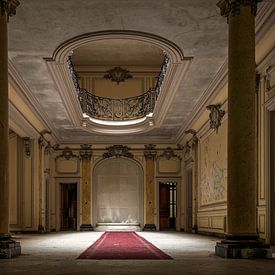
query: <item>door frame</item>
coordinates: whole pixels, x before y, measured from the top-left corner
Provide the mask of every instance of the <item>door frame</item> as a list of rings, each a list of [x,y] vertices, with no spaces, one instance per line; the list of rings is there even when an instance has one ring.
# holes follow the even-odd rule
[[[160,188],[160,183],[165,182],[175,182],[176,184],[176,194],[177,192],[176,199],[176,205],[177,209],[176,214],[177,212],[176,219],[175,231],[180,231],[180,215],[181,211],[180,207],[181,205],[180,201],[181,197],[180,195],[181,189],[181,177],[157,177],[155,186],[156,186],[155,194],[156,200],[156,227],[158,231],[160,230],[159,217],[159,204],[160,200],[159,196]]]
[[[193,191],[194,193],[193,186],[194,182],[193,171],[193,164],[191,161],[186,165],[185,170],[185,210],[184,208],[185,215],[184,224],[185,222],[184,228],[185,232],[191,233],[192,232],[193,220],[193,200],[194,196]],[[188,206],[190,202],[191,204],[191,226],[192,227],[188,228]],[[191,184],[189,181],[189,174],[191,171]],[[189,193],[191,190],[191,196],[190,198]]]
[[[56,178],[56,214],[57,212],[56,219],[56,230],[59,231],[61,230],[61,219],[60,214],[61,216],[61,184],[76,184],[77,186],[77,226],[76,231],[80,231],[80,179],[78,178]]]

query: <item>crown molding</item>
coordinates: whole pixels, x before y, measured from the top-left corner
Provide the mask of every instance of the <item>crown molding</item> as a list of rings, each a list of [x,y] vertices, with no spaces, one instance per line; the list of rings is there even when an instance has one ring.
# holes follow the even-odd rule
[[[30,123],[24,116],[16,107],[12,102],[9,102],[9,128],[10,128],[17,134],[21,137],[29,137],[35,139],[35,138],[39,138],[40,135],[36,128],[32,125]]]
[[[175,142],[179,144],[181,140],[184,136],[186,130],[192,128],[192,126],[196,120],[198,120],[201,115],[205,112],[206,108],[207,105],[211,104],[211,103],[215,98],[223,87],[226,85],[228,78],[228,61],[226,60],[222,66],[220,68],[218,72],[206,90],[199,99],[197,103],[194,107],[192,112],[187,119],[189,122],[182,127],[176,137]]]
[[[9,83],[17,94],[30,109],[38,121],[42,124],[44,128],[50,130],[52,134],[51,135],[53,138],[56,143],[58,140],[58,136],[55,130],[55,128],[44,111],[42,107],[38,101],[32,93],[30,89],[22,78],[18,72],[10,59],[9,58],[8,63]]]
[[[264,105],[267,110],[270,111],[275,111],[275,96],[274,96],[268,100]]]

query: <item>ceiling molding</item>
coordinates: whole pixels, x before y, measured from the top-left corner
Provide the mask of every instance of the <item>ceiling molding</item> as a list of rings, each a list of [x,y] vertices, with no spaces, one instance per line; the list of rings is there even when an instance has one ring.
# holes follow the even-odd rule
[[[194,108],[194,110],[189,116],[186,121],[188,121],[188,123],[184,125],[183,126],[176,137],[175,142],[179,143],[184,136],[186,130],[191,128],[195,121],[197,121],[201,115],[205,112],[206,106],[210,104],[215,98],[226,84],[228,79],[228,65],[227,60],[226,60],[210,84],[207,89],[200,98]]]
[[[275,111],[275,96],[274,96],[268,100],[264,105],[267,110],[270,111]]]
[[[257,15],[255,19],[255,27],[256,35],[255,39],[256,43],[257,44],[265,34],[271,27],[274,24],[275,20],[275,2],[273,1],[263,1],[259,7],[259,10]]]
[[[32,125],[30,123],[23,115],[13,104],[12,102],[9,102],[9,128],[11,129],[17,134],[22,137],[38,138],[40,135],[36,128]]]
[[[67,66],[67,62],[64,64],[60,64],[48,59],[46,63],[48,67],[52,77],[57,87],[57,89],[63,102],[68,115],[74,127],[78,127],[82,125],[81,120],[82,122],[83,116],[82,111],[72,79],[72,78]]]
[[[174,43],[164,38],[154,34],[137,31],[125,30],[108,30],[104,31],[83,34],[75,37],[66,41],[56,48],[56,49],[51,57],[46,59],[50,59],[62,64],[65,63],[70,52],[79,47],[91,42],[96,41],[108,39],[127,39],[145,42],[149,43],[165,50],[171,59],[175,62],[179,62],[183,60],[184,56],[181,49]]]
[[[63,43],[54,51],[53,56],[49,58],[45,58],[47,64],[50,70],[66,109],[70,117],[72,123],[75,128],[83,127],[82,129],[93,133],[114,134],[120,135],[146,132],[161,125],[168,111],[177,90],[182,80],[188,69],[192,59],[191,57],[185,57],[179,47],[170,41],[155,35],[141,32],[131,31],[121,31],[112,30],[100,32],[90,33],[75,37]],[[84,117],[81,108],[77,95],[67,64],[67,60],[73,50],[93,41],[104,40],[119,39],[127,39],[140,41],[152,44],[161,49],[165,52],[169,58],[169,63],[161,91],[154,110],[153,116],[146,116],[145,118],[134,121],[130,124],[122,123],[115,125],[111,123]]]
[[[32,93],[30,89],[17,71],[11,60],[9,58],[8,62],[9,84],[13,87],[15,92],[19,96],[32,112],[38,121],[42,124],[44,128],[50,130],[52,134],[51,134],[55,142],[59,141],[58,140],[58,135],[55,130],[55,128],[44,111],[40,104]]]

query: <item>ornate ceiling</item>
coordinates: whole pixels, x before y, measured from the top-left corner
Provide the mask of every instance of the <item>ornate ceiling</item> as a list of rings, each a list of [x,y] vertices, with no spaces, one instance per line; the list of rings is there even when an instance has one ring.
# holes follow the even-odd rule
[[[16,72],[17,78],[20,78],[33,96],[33,103],[43,119],[46,128],[51,130],[58,143],[101,143],[105,142],[116,143],[128,142],[137,143],[159,142],[160,143],[177,142],[180,135],[196,112],[196,107],[205,93],[211,91],[214,79],[217,82],[217,72],[222,76],[221,69],[227,58],[227,23],[220,15],[216,4],[217,0],[153,0],[149,1],[135,0],[127,1],[121,0],[111,1],[93,0],[69,0],[63,1],[49,0],[45,1],[30,0],[22,1],[17,10],[17,15],[9,22],[9,54],[10,64]],[[52,58],[56,49],[65,42],[77,36],[108,30],[127,30],[156,35],[177,45],[186,57],[193,57],[192,62],[182,80],[178,78],[177,88],[171,103],[161,123],[144,133],[137,133],[117,135],[92,133],[75,124],[72,118],[72,109],[68,108],[59,90],[60,88],[45,59]],[[116,63],[117,52],[121,50],[119,43],[111,43],[105,41],[91,46],[84,46],[85,52],[79,54],[75,51],[75,58],[80,64],[85,64],[91,61],[98,64],[102,62],[112,64]],[[127,42],[123,47],[128,49],[120,56],[120,65],[126,64],[147,65],[159,62],[161,51],[150,45],[135,47],[136,42]],[[102,58],[101,54],[104,49],[109,47],[114,50]],[[150,58],[143,56],[142,52],[150,53]]]

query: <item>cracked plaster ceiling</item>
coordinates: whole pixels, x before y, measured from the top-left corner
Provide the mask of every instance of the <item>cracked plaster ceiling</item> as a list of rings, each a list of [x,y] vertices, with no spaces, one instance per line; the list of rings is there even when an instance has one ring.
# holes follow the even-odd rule
[[[69,143],[80,142],[100,143],[107,142],[117,143],[128,142],[167,142],[176,136],[179,131],[187,122],[196,103],[226,59],[227,55],[227,24],[225,19],[220,16],[219,10],[216,6],[217,0],[154,0],[148,1],[134,0],[130,1],[122,0],[109,1],[95,0],[62,0],[49,0],[45,1],[23,0],[17,10],[17,15],[10,20],[9,27],[9,58],[40,104],[45,116],[58,133],[59,139]],[[193,57],[192,63],[185,77],[180,84],[166,117],[161,126],[140,134],[116,136],[90,133],[82,129],[74,128],[52,77],[46,65],[44,58],[51,57],[55,49],[63,42],[76,36],[87,33],[113,29],[140,31],[155,34],[171,41],[180,47],[186,57]]]

